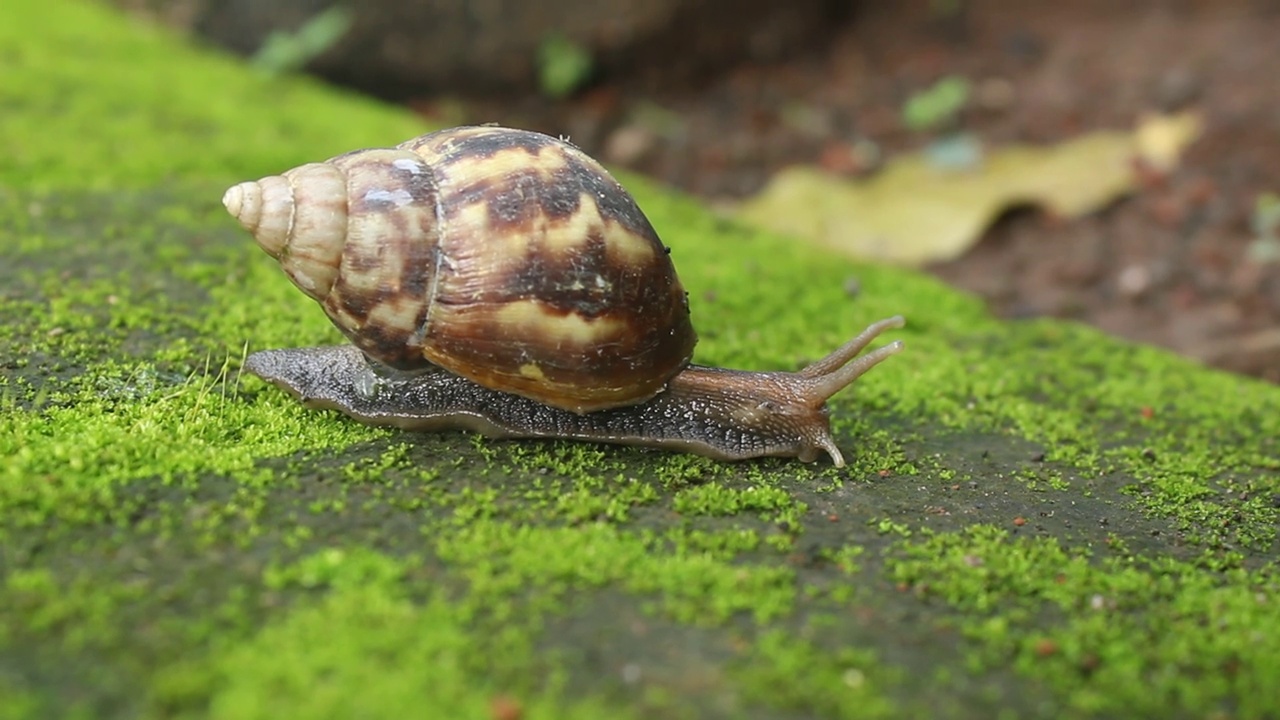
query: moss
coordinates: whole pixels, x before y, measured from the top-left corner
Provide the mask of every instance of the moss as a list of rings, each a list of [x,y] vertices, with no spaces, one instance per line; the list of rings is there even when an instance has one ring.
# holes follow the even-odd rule
[[[426,597],[408,598],[402,581],[420,565],[413,557],[396,560],[365,551],[329,550],[304,558],[292,566],[269,569],[264,579],[271,589],[327,587],[325,595],[299,605],[286,616],[239,642],[219,642],[208,656],[166,668],[157,674],[148,699],[154,714],[165,716],[188,714],[216,718],[339,717],[402,717],[420,714],[425,708],[451,718],[489,718],[499,703],[523,717],[536,718],[627,716],[590,698],[565,701],[554,671],[536,683],[530,675],[548,662],[534,659],[528,623],[507,622],[500,632],[481,636],[464,629],[469,618],[480,609],[474,602],[454,602],[438,587],[426,592]]]
[[[740,680],[750,700],[776,707],[801,712],[810,716],[828,718],[886,718],[899,716],[895,705],[887,701],[884,687],[899,679],[893,669],[882,666],[874,655],[854,648],[844,648],[832,653],[778,631],[764,633],[758,642],[758,656],[741,670]]]
[[[0,90],[0,107],[20,110],[0,113],[0,136],[11,139],[0,156],[0,185],[42,188],[151,186],[193,178],[229,181],[273,172],[312,159],[315,153],[332,156],[353,147],[392,143],[421,131],[423,126],[407,113],[394,113],[367,100],[304,81],[253,76],[232,59],[195,51],[167,33],[127,19],[103,4],[79,0],[44,3],[34,0],[8,1],[0,37],[10,69]]]
[[[804,504],[796,504],[789,493],[781,488],[762,486],[751,486],[741,490],[728,488],[715,481],[687,488],[676,493],[673,499],[673,509],[683,514],[706,515],[734,515],[744,512],[757,512],[779,519],[792,514],[787,511],[794,509],[798,514],[804,514]]]
[[[56,634],[62,637],[67,651],[75,652],[89,645],[109,644],[118,640],[120,629],[111,622],[121,603],[137,599],[140,591],[135,587],[123,586],[109,589],[96,586],[82,577],[68,587],[61,584],[47,568],[12,572],[6,577],[3,590],[6,601],[6,619],[26,632],[37,634]]]
[[[1168,559],[1066,549],[1053,538],[1016,539],[1000,528],[980,524],[963,533],[933,535],[925,542],[900,545],[888,565],[892,576],[922,597],[939,598],[958,613],[947,621],[975,645],[969,671],[1010,663],[1017,672],[1042,679],[1051,687],[1060,713],[1147,716],[1175,707],[1200,717],[1226,713],[1247,717],[1265,716],[1274,708],[1268,689],[1280,668],[1280,637],[1270,630],[1280,624],[1280,610],[1272,600],[1280,586],[1273,563],[1258,571],[1222,566],[1211,557],[1215,572],[1206,572],[1200,563]]]
[[[563,593],[582,588],[616,584],[634,593],[654,594],[662,611],[681,622],[719,623],[742,611],[762,621],[788,613],[794,599],[793,572],[784,567],[730,565],[700,551],[657,552],[657,538],[647,532],[632,536],[605,524],[563,528],[541,528],[486,521],[471,521],[436,539],[436,551],[443,561],[462,567],[471,586],[487,589],[496,584],[513,588],[540,590],[545,603],[559,603]]]
[[[0,705],[0,720],[24,720],[28,718],[48,717],[46,708],[37,695],[13,685],[6,679],[0,677],[0,698],[4,698],[4,703]],[[81,711],[74,716],[78,717],[91,717],[87,711]]]
[[[366,428],[342,424],[325,428],[305,423],[290,404],[264,397],[262,404],[233,400],[219,380],[226,375],[194,376],[178,385],[161,382],[148,363],[96,368],[56,396],[57,407],[46,407],[41,413],[17,412],[0,416],[0,453],[9,459],[0,470],[0,503],[9,521],[19,526],[57,521],[111,522],[128,516],[135,510],[114,492],[119,483],[149,477],[164,482],[188,482],[195,473],[234,473],[245,483],[266,483],[271,477],[254,468],[259,457],[290,454],[310,446],[331,443],[347,444],[375,434]]]

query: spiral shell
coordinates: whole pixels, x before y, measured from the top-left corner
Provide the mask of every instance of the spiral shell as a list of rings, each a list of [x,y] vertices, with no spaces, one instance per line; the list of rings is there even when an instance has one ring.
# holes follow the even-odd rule
[[[532,132],[489,126],[456,128],[421,136],[393,148],[358,150],[228,189],[223,204],[304,293],[319,302],[332,322],[370,358],[406,371],[432,363],[486,386],[579,413],[641,402],[655,395],[689,362],[696,340],[684,292],[665,248],[635,201],[603,167],[567,142]]]

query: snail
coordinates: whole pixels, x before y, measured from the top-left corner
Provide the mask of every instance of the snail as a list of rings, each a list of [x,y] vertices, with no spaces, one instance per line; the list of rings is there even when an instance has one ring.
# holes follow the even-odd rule
[[[223,205],[350,341],[349,345],[257,351],[246,358],[244,369],[293,394],[309,407],[336,409],[362,422],[425,431],[467,429],[492,437],[561,438],[677,449],[726,460],[789,455],[810,463],[826,452],[838,468],[845,462],[830,433],[826,400],[902,347],[900,340],[853,359],[884,331],[904,325],[900,316],[878,321],[826,357],[796,372],[748,372],[691,364],[696,339],[687,298],[666,248],[629,193],[597,162],[567,142],[538,133],[493,126],[442,129],[389,148],[357,150],[228,189]]]

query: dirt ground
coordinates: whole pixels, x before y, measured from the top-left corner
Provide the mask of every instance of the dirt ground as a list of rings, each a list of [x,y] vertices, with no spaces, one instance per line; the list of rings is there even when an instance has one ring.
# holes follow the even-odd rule
[[[1094,129],[1129,129],[1144,112],[1193,108],[1203,111],[1207,129],[1174,173],[1147,181],[1141,192],[1086,220],[1063,222],[1032,211],[1010,212],[963,258],[929,267],[939,278],[985,297],[997,313],[1010,318],[1049,316],[1077,319],[1127,339],[1164,346],[1216,366],[1280,382],[1280,263],[1251,260],[1251,220],[1259,193],[1280,191],[1280,2],[1253,0],[1118,3],[984,2],[860,3],[849,21],[806,56],[770,66],[747,65],[696,86],[654,87],[640,81],[600,85],[565,103],[500,100],[467,104],[468,119],[499,119],[553,132],[567,132],[587,151],[710,199],[738,197],[758,190],[773,171],[790,163],[816,163],[855,174],[863,170],[853,149],[873,143],[881,156],[923,145],[930,136],[905,129],[899,115],[906,99],[948,74],[964,75],[977,90],[962,125],[989,145],[1014,142],[1054,143]]]

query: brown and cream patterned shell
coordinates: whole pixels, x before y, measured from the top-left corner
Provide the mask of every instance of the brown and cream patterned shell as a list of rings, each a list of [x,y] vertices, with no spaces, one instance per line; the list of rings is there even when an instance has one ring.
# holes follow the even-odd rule
[[[302,291],[320,303],[333,323],[368,356],[398,369],[414,369],[430,362],[487,386],[581,413],[650,399],[689,362],[695,342],[686,296],[665,248],[633,198],[599,163],[566,142],[534,132],[487,126],[454,128],[418,137],[393,148],[358,150],[229,189],[223,203]]]

